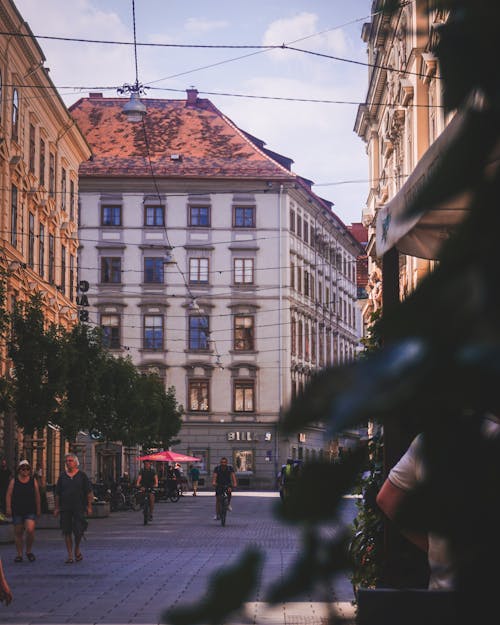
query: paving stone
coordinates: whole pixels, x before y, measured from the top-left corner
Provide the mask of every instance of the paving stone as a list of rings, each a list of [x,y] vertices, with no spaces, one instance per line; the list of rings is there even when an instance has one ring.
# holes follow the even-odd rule
[[[13,564],[13,545],[2,545],[0,550],[6,574],[14,594],[14,600],[10,606],[0,606],[0,621],[13,625],[157,625],[164,610],[172,606],[184,605],[203,596],[210,576],[221,567],[235,562],[248,544],[259,547],[265,555],[264,569],[256,591],[243,612],[233,617],[227,625],[326,625],[327,612],[319,594],[279,606],[271,607],[262,602],[265,587],[285,573],[297,555],[300,544],[300,536],[294,527],[280,523],[271,512],[276,503],[276,493],[235,493],[232,511],[224,528],[212,520],[215,497],[210,493],[201,493],[197,498],[184,497],[174,504],[170,502],[156,504],[154,523],[144,527],[141,514],[132,511],[112,513],[109,517],[90,520],[86,540],[82,542],[83,562],[65,565],[66,553],[61,533],[52,529],[37,528],[34,549],[37,559],[34,563]],[[352,604],[353,592],[347,576],[341,576],[332,587],[331,595],[340,611],[348,618],[354,615]],[[354,500],[347,500],[342,516],[348,523],[356,513]],[[329,536],[335,531],[334,526],[324,528]]]

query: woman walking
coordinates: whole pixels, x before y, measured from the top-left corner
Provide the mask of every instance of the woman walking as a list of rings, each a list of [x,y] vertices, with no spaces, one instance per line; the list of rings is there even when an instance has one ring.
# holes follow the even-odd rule
[[[41,514],[40,497],[38,482],[32,474],[30,463],[26,460],[21,460],[17,468],[17,474],[10,482],[6,496],[6,511],[8,516],[12,516],[14,526],[15,542],[17,553],[14,562],[18,563],[23,561],[23,535],[25,535],[26,558],[32,563],[36,558],[32,551],[36,518]]]

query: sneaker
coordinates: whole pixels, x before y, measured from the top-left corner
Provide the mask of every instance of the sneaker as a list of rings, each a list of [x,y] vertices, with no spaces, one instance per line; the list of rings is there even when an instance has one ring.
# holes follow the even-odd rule
[[[213,520],[220,520],[220,517],[216,515],[213,517]]]

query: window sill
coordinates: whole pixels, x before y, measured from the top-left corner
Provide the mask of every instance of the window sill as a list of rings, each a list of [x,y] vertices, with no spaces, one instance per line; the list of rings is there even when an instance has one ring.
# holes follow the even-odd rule
[[[168,350],[167,350],[163,347],[161,348],[140,348],[137,350],[141,353],[146,354],[166,354]]]
[[[259,353],[258,350],[253,349],[249,350],[241,350],[231,349],[233,350],[229,350],[229,354],[240,355],[255,355]]]

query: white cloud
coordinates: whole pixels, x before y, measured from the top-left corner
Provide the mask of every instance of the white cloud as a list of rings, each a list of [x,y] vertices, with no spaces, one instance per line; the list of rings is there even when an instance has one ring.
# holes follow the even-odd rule
[[[348,48],[346,38],[342,29],[338,28],[323,32],[319,24],[319,19],[317,15],[312,13],[303,12],[292,17],[279,19],[271,23],[264,34],[263,39],[263,45],[280,45],[284,43],[292,45],[295,41],[299,47],[316,50],[320,49],[331,52],[337,55],[345,54]],[[280,60],[288,58],[279,51],[272,52],[273,58]]]

